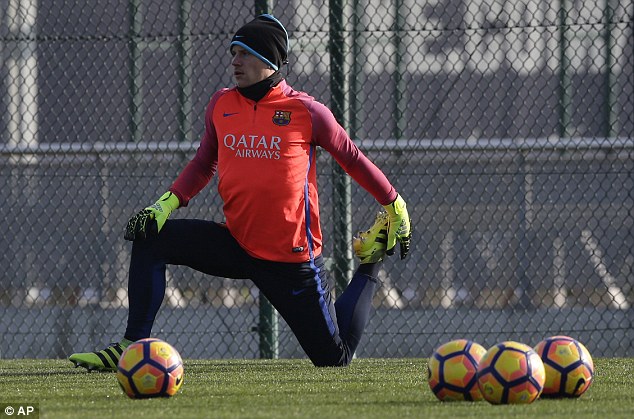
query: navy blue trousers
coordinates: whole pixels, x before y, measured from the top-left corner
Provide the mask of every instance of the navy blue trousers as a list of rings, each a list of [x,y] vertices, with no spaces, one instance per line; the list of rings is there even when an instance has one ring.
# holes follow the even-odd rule
[[[377,285],[376,274],[378,264],[361,264],[344,292],[335,302],[332,297],[330,280],[321,255],[311,262],[299,263],[283,263],[266,261],[251,257],[238,244],[225,226],[209,221],[185,219],[167,220],[158,237],[133,243],[128,285],[129,313],[125,338],[132,340],[150,337],[153,323],[164,298],[166,285],[165,272],[167,264],[184,265],[206,274],[233,279],[250,279],[271,303],[290,327],[310,360],[317,366],[344,366],[349,364],[363,334],[372,306],[372,301]]]

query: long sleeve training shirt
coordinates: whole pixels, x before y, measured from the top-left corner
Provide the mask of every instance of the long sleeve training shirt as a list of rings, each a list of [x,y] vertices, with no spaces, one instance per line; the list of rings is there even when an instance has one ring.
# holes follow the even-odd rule
[[[241,95],[236,88],[222,89],[212,96],[205,113],[205,132],[197,152],[174,182],[170,188],[184,206],[205,187],[214,175],[218,175],[218,191],[222,199],[226,226],[238,242],[251,256],[261,259],[280,262],[305,262],[321,254],[322,246],[316,171],[316,150],[318,146],[330,153],[341,167],[383,206],[393,202],[398,194],[386,177],[358,148],[338,123],[329,109],[305,93],[294,90],[283,79],[257,103]]]

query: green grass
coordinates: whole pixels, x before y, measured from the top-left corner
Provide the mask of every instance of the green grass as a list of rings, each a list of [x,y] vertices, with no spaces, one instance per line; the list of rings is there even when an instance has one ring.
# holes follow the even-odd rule
[[[39,403],[41,418],[136,417],[159,418],[165,417],[196,418],[442,418],[469,417],[528,418],[542,417],[581,418],[634,418],[634,359],[601,358],[595,360],[596,369],[595,382],[580,399],[552,400],[539,400],[529,405],[509,405],[495,406],[485,402],[458,402],[444,403],[437,400],[427,385],[425,372],[428,360],[422,359],[358,359],[348,368],[315,368],[307,360],[185,360],[185,381],[179,393],[170,399],[130,400],[120,391],[114,373],[87,373],[81,369],[75,369],[67,360],[0,360],[0,403]],[[0,411],[0,418],[9,416]]]

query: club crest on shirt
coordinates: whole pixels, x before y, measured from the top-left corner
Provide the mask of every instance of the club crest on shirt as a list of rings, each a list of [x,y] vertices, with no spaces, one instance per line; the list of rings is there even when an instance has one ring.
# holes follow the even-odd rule
[[[276,110],[272,119],[273,123],[279,126],[285,126],[290,124],[291,120],[291,111]]]

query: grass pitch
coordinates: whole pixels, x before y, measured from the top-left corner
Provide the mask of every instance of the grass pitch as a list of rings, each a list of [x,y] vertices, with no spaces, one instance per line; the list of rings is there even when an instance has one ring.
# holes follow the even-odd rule
[[[560,418],[634,418],[634,359],[604,358],[595,360],[596,373],[594,383],[580,399],[539,400],[529,405],[509,405],[495,406],[485,402],[439,402],[426,383],[427,359],[357,359],[348,368],[315,368],[306,360],[185,360],[185,381],[179,393],[170,399],[129,400],[120,389],[114,373],[88,373],[81,369],[75,369],[67,360],[0,360],[0,406],[23,404],[38,404],[40,418],[120,418],[124,417],[153,418],[173,417],[186,418],[448,418],[462,417],[533,418],[539,417]],[[9,417],[2,410],[0,418]]]

